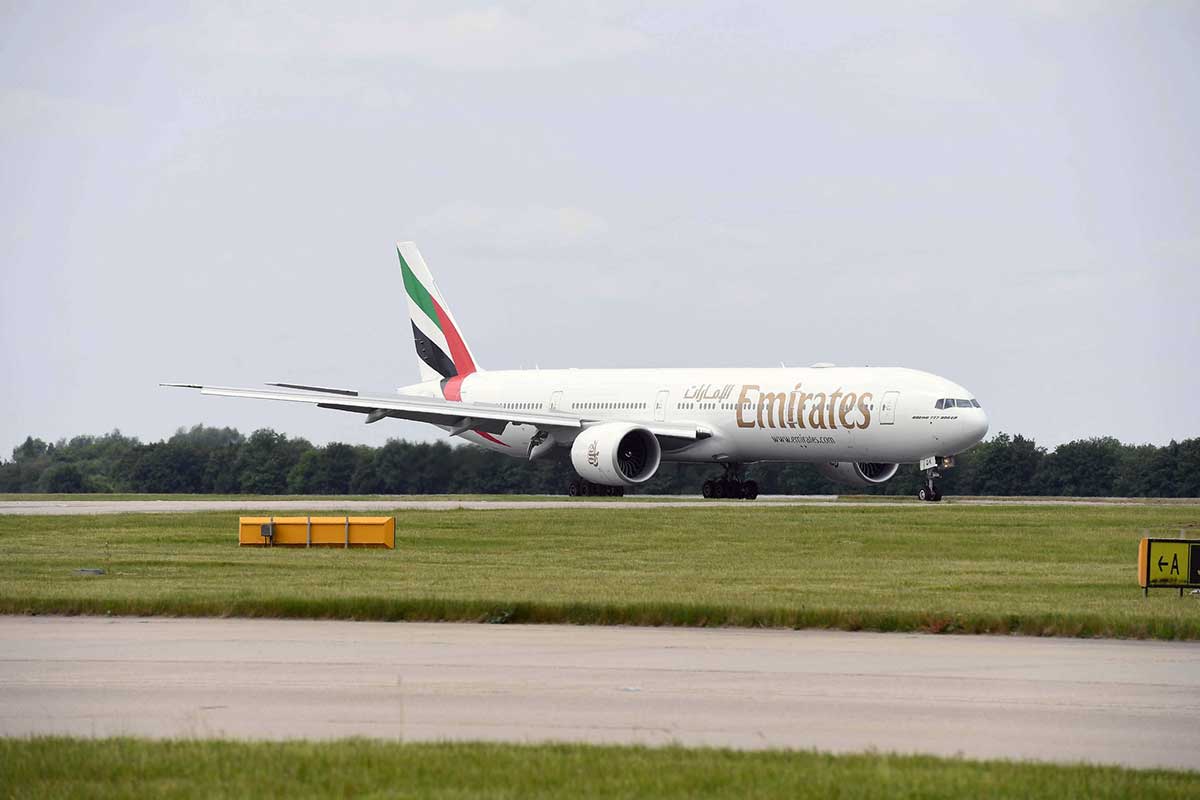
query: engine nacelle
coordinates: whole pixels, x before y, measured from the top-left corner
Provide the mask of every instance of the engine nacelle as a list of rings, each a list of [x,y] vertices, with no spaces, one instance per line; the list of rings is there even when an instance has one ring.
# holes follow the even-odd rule
[[[571,448],[571,459],[573,467],[582,478],[593,483],[608,486],[627,486],[643,483],[654,475],[661,463],[661,447],[656,437],[648,430],[633,424],[613,422],[588,427],[578,434]]]
[[[834,481],[851,487],[860,488],[882,484],[894,477],[899,468],[899,464],[893,463],[858,462],[830,462],[817,464],[818,471],[826,477]]]

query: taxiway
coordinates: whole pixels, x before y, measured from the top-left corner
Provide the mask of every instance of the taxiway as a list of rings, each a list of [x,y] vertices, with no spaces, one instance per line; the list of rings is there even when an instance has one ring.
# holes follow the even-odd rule
[[[362,736],[415,740],[462,739],[607,742],[888,751],[1184,768],[1200,768],[1200,643],[787,631],[216,619],[0,617],[0,733],[99,736],[306,738]]]

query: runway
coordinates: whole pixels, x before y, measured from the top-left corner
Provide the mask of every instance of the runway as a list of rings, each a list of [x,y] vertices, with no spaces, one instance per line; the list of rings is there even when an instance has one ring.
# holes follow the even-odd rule
[[[780,631],[211,619],[0,617],[0,733],[268,738],[369,736],[406,740],[463,739],[640,743],[887,751],[1200,769],[1200,643]]]
[[[949,498],[938,504],[921,503],[910,499],[880,500],[844,500],[832,495],[795,496],[765,495],[755,501],[733,500],[709,500],[686,496],[644,496],[622,499],[573,499],[548,497],[544,500],[467,499],[443,498],[434,499],[388,498],[351,500],[338,498],[271,500],[254,499],[192,500],[0,500],[0,515],[40,516],[139,513],[185,513],[211,511],[277,513],[322,511],[349,512],[470,509],[475,510],[548,509],[661,509],[730,507],[755,508],[766,506],[935,508],[956,505],[1060,505],[1079,506],[1146,505],[1165,506],[1180,505],[1199,506],[1195,500],[1145,502],[1141,500],[1117,498]]]

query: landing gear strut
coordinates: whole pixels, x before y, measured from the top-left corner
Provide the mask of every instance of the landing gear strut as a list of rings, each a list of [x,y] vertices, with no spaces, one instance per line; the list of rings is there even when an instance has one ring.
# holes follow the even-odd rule
[[[702,490],[703,497],[711,499],[718,499],[723,498],[752,500],[757,498],[759,491],[758,484],[752,480],[743,480],[741,476],[744,465],[727,463],[722,465],[724,469],[724,475],[720,478],[707,480],[703,483]]]
[[[935,481],[942,476],[938,466],[952,467],[954,463],[952,457],[940,459],[933,457],[922,461],[920,465],[925,477],[925,482],[918,492],[918,498],[923,501],[936,502],[942,500],[942,494]]]
[[[617,487],[595,484],[579,478],[572,478],[569,483],[567,489],[568,495],[572,497],[583,496],[609,496],[622,497],[625,493],[624,487]]]

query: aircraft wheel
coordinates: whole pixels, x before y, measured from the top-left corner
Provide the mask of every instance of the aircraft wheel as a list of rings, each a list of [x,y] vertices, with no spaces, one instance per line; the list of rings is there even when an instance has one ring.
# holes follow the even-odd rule
[[[579,496],[581,492],[581,486],[579,480],[571,480],[568,485],[567,492],[569,496],[574,497]]]
[[[940,502],[942,498],[942,493],[938,490],[935,489],[930,499],[933,502]]]
[[[714,497],[714,481],[710,480],[705,480],[702,486],[702,496],[707,499],[710,499]]]
[[[727,487],[724,481],[714,481],[712,497],[719,499],[726,497],[728,493],[727,491]]]
[[[927,488],[925,487],[921,487],[918,492],[918,496],[919,500],[924,501],[929,501],[931,496]]]
[[[759,493],[759,488],[757,482],[753,480],[748,480],[743,485],[743,491],[742,495],[744,499],[753,500],[757,498]]]

